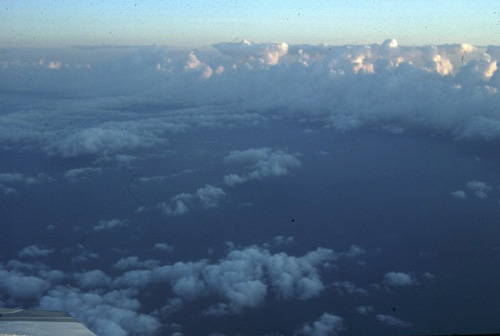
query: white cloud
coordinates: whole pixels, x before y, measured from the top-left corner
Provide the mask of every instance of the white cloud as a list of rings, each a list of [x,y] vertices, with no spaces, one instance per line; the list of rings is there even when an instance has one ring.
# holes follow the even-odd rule
[[[99,231],[108,230],[122,226],[126,225],[126,221],[118,219],[113,219],[111,220],[102,220],[95,226],[93,228],[94,231]]]
[[[139,313],[140,306],[139,302],[131,297],[134,293],[130,291],[117,291],[93,293],[83,293],[77,288],[59,286],[51,290],[40,300],[39,308],[49,310],[66,311],[87,326],[98,335],[105,336],[147,335],[155,335],[161,326],[158,320],[151,316]]]
[[[364,254],[366,254],[366,252],[364,249],[357,245],[351,245],[348,251],[344,252],[343,251],[340,255],[343,257],[351,258],[355,258]]]
[[[339,332],[343,330],[343,320],[341,317],[327,313],[325,312],[318,320],[309,324],[304,325],[301,331],[301,334],[309,336],[333,336],[338,335]]]
[[[167,215],[176,216],[184,215],[190,212],[195,207],[200,207],[204,209],[209,209],[218,207],[220,202],[226,195],[223,189],[209,184],[197,189],[194,195],[189,193],[182,193],[175,196],[170,199],[170,204],[164,202],[159,205]]]
[[[267,177],[284,175],[288,174],[291,168],[300,167],[301,163],[297,158],[297,154],[289,154],[280,150],[274,150],[270,148],[253,148],[243,151],[232,151],[224,159],[224,163],[234,165],[241,165],[246,167],[251,172],[241,175],[231,174],[224,176],[224,182],[231,186],[243,183],[249,180],[260,179]]]
[[[356,308],[356,311],[360,314],[365,315],[373,311],[373,307],[372,306],[368,306],[364,305],[365,306],[360,306]]]
[[[174,247],[173,246],[166,243],[156,243],[153,247],[154,251],[155,250],[161,251],[169,253],[173,251]]]
[[[476,196],[481,199],[485,199],[488,197],[487,192],[492,190],[491,186],[485,183],[485,182],[474,180],[475,181],[470,181],[466,183],[467,188],[468,188],[473,191]]]
[[[13,188],[11,184],[17,184],[22,183],[27,186],[32,185],[43,182],[52,180],[53,179],[44,173],[40,173],[35,177],[19,173],[0,173],[0,191],[5,195],[12,195],[17,193],[17,189]],[[3,185],[7,184],[11,186]]]
[[[102,168],[86,167],[82,168],[77,168],[71,169],[65,172],[64,175],[65,178],[72,182],[74,182],[83,178],[87,178],[91,175],[102,171]]]
[[[402,328],[411,326],[411,323],[404,321],[401,320],[389,315],[380,314],[376,314],[376,319],[380,322],[388,326],[393,327]]]
[[[360,288],[355,285],[351,282],[347,281],[336,281],[331,285],[340,295],[344,295],[344,293],[351,295],[355,295],[368,296],[368,292],[366,289]]]
[[[133,270],[127,272],[120,276],[115,279],[114,284],[115,286],[127,288],[140,288],[145,286],[151,282],[151,270]]]
[[[500,72],[498,68],[498,50],[493,47],[483,48],[463,44],[414,47],[401,46],[392,38],[381,43],[361,46],[290,46],[285,43],[253,43],[245,41],[194,50],[179,50],[158,46],[131,49],[125,56],[103,64],[84,64],[68,60],[59,64],[57,59],[40,62],[21,61],[15,52],[7,54],[0,70],[0,90],[14,91],[23,97],[22,105],[16,95],[4,97],[10,112],[0,116],[0,143],[2,147],[27,146],[39,148],[47,153],[67,157],[86,155],[126,155],[130,158],[134,151],[165,143],[166,133],[181,132],[192,127],[258,123],[291,115],[328,124],[331,128],[346,131],[369,125],[391,130],[424,129],[430,132],[443,132],[459,139],[479,138],[492,139],[500,136],[500,118],[496,112],[500,103]],[[57,93],[88,98],[68,101],[63,107],[52,101],[44,101],[43,107],[33,94]],[[144,101],[153,102],[153,107],[164,106],[170,113],[158,113],[154,108],[148,109]],[[233,174],[226,177],[228,183],[237,183],[234,177],[245,175]],[[50,72],[46,67],[52,63],[59,70]],[[65,52],[82,52],[76,49]],[[237,104],[237,113],[232,107]]]
[[[46,249],[42,247],[40,247],[36,245],[31,245],[24,248],[20,251],[18,255],[21,257],[34,257],[47,256],[55,251],[52,249]]]
[[[140,135],[127,130],[113,129],[107,128],[95,127],[82,130],[68,136],[48,147],[49,152],[55,154],[59,154],[64,157],[72,157],[82,155],[109,154],[118,152],[125,149],[134,149],[150,147],[158,142],[154,139],[145,138]]]
[[[244,63],[250,66],[259,66],[260,64],[273,65],[277,64],[282,56],[286,55],[288,51],[288,45],[285,43],[253,43],[247,40],[243,40],[238,43],[220,43],[213,46],[223,53],[232,57],[237,63]]]
[[[94,270],[89,272],[79,273],[75,273],[74,276],[76,282],[81,288],[90,289],[94,288],[107,287],[111,285],[112,281],[110,277],[100,270]]]
[[[466,186],[471,190],[476,191],[482,191],[484,192],[489,191],[493,188],[484,182],[475,180],[473,181],[471,181],[467,182]]]
[[[482,199],[486,199],[488,196],[484,191],[480,190],[476,190],[474,193],[478,198]]]
[[[408,286],[412,285],[417,284],[417,282],[415,278],[410,274],[401,272],[389,272],[385,274],[384,279],[384,283],[389,286],[400,287]]]
[[[7,296],[11,300],[23,300],[36,298],[42,295],[45,291],[49,289],[50,285],[48,281],[35,276],[29,276],[14,272],[9,272],[0,270],[0,292]]]
[[[196,194],[200,201],[203,208],[213,208],[218,206],[221,199],[226,195],[224,191],[220,188],[208,184],[203,187],[196,190]]]
[[[462,200],[466,198],[466,192],[462,190],[459,190],[449,193],[454,197],[458,199],[462,199]]]
[[[140,261],[138,257],[136,256],[128,256],[130,257],[123,258],[116,262],[113,266],[115,268],[120,270],[124,270],[134,268],[148,268],[150,269],[158,266],[159,265],[159,261],[150,259],[151,260]]]
[[[273,240],[276,246],[286,245],[293,244],[294,242],[294,238],[290,236],[287,237],[283,236],[277,236],[273,238]]]
[[[168,205],[166,203],[162,203],[162,207],[165,213],[169,215],[177,216],[186,214],[190,212],[190,208],[193,198],[192,194],[186,193],[182,193],[175,196],[170,200],[172,204]]]
[[[425,272],[421,277],[426,280],[434,280],[435,278],[436,277],[432,274],[428,272]]]
[[[321,268],[330,267],[330,263],[344,256],[328,249],[319,248],[300,257],[289,256],[283,252],[272,254],[266,249],[254,245],[243,249],[234,249],[216,263],[210,263],[205,260],[194,262],[178,262],[172,265],[162,266],[152,270],[151,279],[155,282],[167,282],[171,284],[173,292],[182,299],[193,300],[207,296],[214,296],[221,301],[205,309],[203,314],[216,315],[238,313],[245,309],[257,307],[264,303],[265,299],[270,295],[283,299],[308,299],[320,294],[325,288],[320,276]]]

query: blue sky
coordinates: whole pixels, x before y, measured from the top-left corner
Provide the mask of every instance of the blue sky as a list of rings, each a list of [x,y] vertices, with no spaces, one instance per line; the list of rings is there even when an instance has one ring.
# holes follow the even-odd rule
[[[185,46],[196,46],[245,39],[257,42],[286,42],[290,44],[316,44],[320,43],[337,44],[357,44],[379,42],[392,37],[397,38],[400,44],[410,45],[454,43],[464,42],[479,45],[500,44],[500,11],[492,1],[397,1],[393,0],[377,1],[360,0],[348,1],[238,1],[112,1],[72,1],[1,1],[0,6],[0,44],[4,46],[51,46],[121,44],[143,45],[162,44]]]

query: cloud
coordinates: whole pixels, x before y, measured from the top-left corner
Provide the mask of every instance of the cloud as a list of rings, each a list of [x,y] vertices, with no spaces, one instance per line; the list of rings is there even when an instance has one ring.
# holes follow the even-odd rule
[[[149,270],[133,270],[125,273],[119,277],[115,279],[114,283],[115,287],[122,288],[139,288],[144,287],[151,282],[151,276],[152,272]]]
[[[22,273],[4,271],[0,270],[0,293],[6,295],[10,300],[14,300],[14,302],[20,302],[18,300],[34,299],[40,296],[50,287],[50,283],[46,280],[39,278],[41,277],[23,275]]]
[[[166,243],[156,243],[153,247],[154,250],[162,251],[168,253],[172,252],[174,249],[174,247],[173,246]]]
[[[330,268],[336,260],[353,257],[350,251],[362,249],[353,246],[346,252],[336,252],[330,249],[319,248],[299,256],[289,255],[283,252],[271,253],[267,248],[253,245],[240,249],[228,243],[229,251],[219,260],[178,261],[172,264],[161,265],[157,260],[141,260],[135,256],[124,257],[114,264],[115,271],[125,271],[115,276],[108,275],[99,269],[87,271],[74,271],[70,277],[41,263],[29,264],[16,261],[9,262],[10,271],[4,270],[0,263],[0,298],[4,302],[18,305],[29,300],[37,299],[39,309],[60,310],[67,311],[99,335],[153,335],[161,325],[155,315],[146,315],[137,297],[142,289],[168,286],[172,294],[165,298],[166,302],[159,310],[159,314],[170,314],[183,308],[186,301],[195,301],[202,315],[215,316],[239,313],[262,306],[268,300],[306,300],[320,295],[326,287],[321,278],[322,271]],[[328,330],[338,330],[338,321],[326,315],[305,327],[304,333],[313,335]],[[85,258],[91,253],[77,246],[76,250]],[[276,241],[288,243],[292,240],[279,235]],[[346,282],[340,286],[347,291],[354,286]],[[73,248],[62,251],[66,254],[76,252]]]
[[[470,181],[466,183],[467,188],[468,188],[473,191],[476,196],[481,199],[485,199],[488,197],[487,192],[491,190],[493,188],[484,182],[475,180],[474,181]]]
[[[208,184],[204,187],[197,189],[196,194],[200,201],[203,208],[213,208],[218,206],[221,198],[222,198],[226,195],[224,191],[220,188]]]
[[[210,209],[218,207],[221,200],[227,195],[222,188],[207,184],[204,187],[198,188],[194,194],[186,193],[182,193],[175,196],[170,199],[170,204],[165,203],[161,203],[160,206],[167,215],[176,216],[184,215],[190,212],[192,208],[199,206],[204,209]]]
[[[462,190],[459,190],[449,193],[454,197],[458,199],[462,199],[462,200],[466,198],[466,192]]]
[[[434,280],[435,278],[436,277],[432,274],[428,272],[425,272],[421,277],[426,280]]]
[[[65,172],[64,175],[65,178],[72,182],[76,182],[78,180],[85,178],[87,178],[93,174],[98,173],[102,171],[102,168],[86,167],[84,168],[77,168],[71,169]]]
[[[365,315],[373,311],[373,307],[372,306],[368,306],[364,305],[365,306],[360,306],[356,308],[356,311],[360,314]]]
[[[98,335],[107,336],[146,335],[155,335],[161,326],[158,320],[151,316],[139,313],[140,305],[138,301],[132,298],[135,292],[127,291],[118,291],[91,293],[83,293],[77,288],[57,286],[56,288],[51,290],[40,300],[39,309],[65,311],[69,313],[88,327]]]
[[[186,214],[190,212],[190,207],[194,197],[188,193],[181,193],[171,198],[171,204],[167,205],[166,203],[162,203],[162,207],[165,213],[169,215],[177,216]]]
[[[399,272],[389,272],[385,274],[384,279],[384,283],[389,286],[396,287],[401,287],[413,285],[417,283],[416,279],[411,275],[407,273]]]
[[[355,295],[368,296],[368,291],[362,288],[360,288],[356,286],[351,282],[347,281],[335,281],[331,286],[336,290],[339,295],[344,295],[344,293],[351,295]]]
[[[126,225],[126,221],[118,219],[113,219],[111,220],[101,220],[97,225],[93,227],[93,231],[101,231],[113,229],[122,226]]]
[[[173,291],[180,299],[193,300],[208,296],[212,296],[220,300],[217,304],[209,306],[202,312],[207,315],[216,315],[238,313],[245,309],[258,307],[263,304],[266,298],[270,296],[280,299],[299,299],[304,300],[317,296],[324,290],[325,286],[320,277],[320,269],[330,266],[330,263],[342,257],[340,253],[336,253],[329,249],[319,248],[300,257],[290,256],[284,253],[271,254],[269,250],[255,245],[241,249],[234,249],[216,263],[210,263],[205,260],[194,262],[178,262],[172,265],[161,266],[152,270],[151,277],[152,282],[169,282]]]
[[[181,50],[161,46],[132,48],[122,57],[116,57],[107,62],[81,62],[79,54],[63,62],[54,59],[34,63],[23,59],[36,59],[40,50],[26,50],[30,57],[18,57],[18,52],[6,53],[0,69],[0,91],[17,93],[4,95],[4,105],[10,112],[0,116],[0,147],[5,148],[19,147],[40,149],[46,153],[65,157],[122,155],[131,158],[135,151],[166,143],[169,134],[196,127],[218,127],[222,125],[249,125],[291,117],[320,122],[334,130],[345,131],[372,126],[388,130],[416,129],[447,134],[458,139],[494,139],[500,137],[500,118],[496,112],[500,103],[500,72],[498,68],[498,50],[494,47],[476,47],[464,44],[433,46],[400,46],[394,38],[379,43],[357,46],[294,46],[283,43],[254,43],[247,41],[230,44],[222,43],[194,50]],[[238,174],[228,174],[225,181],[234,186],[250,176]],[[53,96],[55,91],[66,102],[60,105],[56,99],[39,100],[42,95]],[[82,49],[63,50],[67,53],[82,53]],[[86,97],[81,99],[66,99],[69,97]]]
[[[289,154],[280,150],[274,150],[270,148],[251,148],[251,149],[240,151],[232,151],[224,159],[224,164],[237,165],[244,165],[250,172],[246,174],[242,175],[231,174],[224,176],[224,182],[231,186],[255,179],[261,179],[266,177],[286,175],[292,167],[293,168],[300,167],[301,163],[297,158],[297,154]]]
[[[476,191],[485,191],[483,192],[489,191],[492,189],[491,186],[490,186],[484,182],[475,180],[473,181],[471,181],[467,182],[466,186],[471,190]]]
[[[24,248],[20,251],[18,255],[21,257],[34,257],[47,256],[52,253],[53,253],[54,249],[45,249],[36,245],[31,245]]]
[[[253,43],[247,40],[243,40],[238,43],[222,43],[216,44],[213,46],[226,55],[230,56],[238,63],[244,63],[250,66],[258,66],[263,64],[270,65],[274,65],[278,63],[280,58],[288,53],[288,45],[285,43]]]
[[[310,336],[333,336],[338,335],[339,332],[343,330],[343,320],[341,317],[327,313],[324,313],[318,320],[309,324],[304,325],[302,329],[300,334]]]
[[[274,244],[277,246],[293,244],[294,242],[294,238],[290,236],[287,237],[283,236],[277,236],[273,238]]]
[[[11,186],[16,184],[22,183],[27,186],[37,184],[43,182],[50,181],[53,179],[44,173],[40,173],[35,177],[19,173],[0,173],[0,191],[5,195],[9,195],[16,194],[18,191]],[[10,186],[6,186],[3,184],[9,184]]]
[[[47,147],[50,154],[59,154],[64,157],[73,157],[83,155],[110,154],[119,152],[126,149],[129,150],[150,147],[156,144],[157,140],[145,138],[138,134],[127,130],[113,129],[99,127],[95,127],[82,130],[70,135]]]
[[[148,269],[154,268],[159,265],[159,261],[150,259],[151,260],[140,261],[138,257],[136,256],[128,256],[130,257],[123,258],[116,262],[113,266],[115,268],[120,270],[124,270],[132,268],[150,268]]]
[[[411,323],[404,321],[401,320],[389,315],[379,314],[377,314],[376,317],[377,321],[378,321],[388,326],[393,327],[401,328],[410,327]]]
[[[108,287],[111,285],[112,281],[110,277],[100,270],[94,270],[88,272],[80,273],[76,273],[74,276],[75,279],[80,288],[89,289],[93,288]]]

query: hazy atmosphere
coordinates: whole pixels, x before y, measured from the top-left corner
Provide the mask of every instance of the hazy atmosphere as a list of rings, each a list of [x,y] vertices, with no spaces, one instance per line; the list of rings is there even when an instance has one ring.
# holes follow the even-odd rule
[[[487,1],[413,1],[403,4],[391,0],[376,2],[361,1],[273,2],[194,2],[182,5],[172,1],[86,3],[74,1],[0,1],[0,307],[67,311],[99,336],[175,336],[190,335],[323,336],[500,333],[500,69],[500,12]]]

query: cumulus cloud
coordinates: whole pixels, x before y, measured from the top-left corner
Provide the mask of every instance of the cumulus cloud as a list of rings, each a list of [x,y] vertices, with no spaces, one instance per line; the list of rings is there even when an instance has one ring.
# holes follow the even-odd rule
[[[115,268],[120,270],[124,270],[132,268],[153,268],[159,265],[159,261],[150,259],[150,260],[141,261],[137,256],[128,256],[130,257],[123,258],[117,261],[113,266]]]
[[[98,269],[76,272],[68,276],[41,263],[29,264],[16,261],[9,262],[10,271],[4,270],[0,263],[0,299],[10,304],[21,304],[27,300],[37,299],[41,309],[67,311],[99,335],[152,335],[161,327],[157,318],[145,314],[136,298],[141,289],[151,286],[168,284],[172,293],[158,312],[165,316],[183,308],[186,301],[200,300],[198,305],[203,315],[214,316],[239,313],[245,310],[260,307],[269,299],[280,300],[306,300],[321,294],[326,289],[321,274],[339,259],[354,257],[350,251],[362,249],[354,245],[346,252],[336,252],[330,249],[319,248],[299,256],[289,255],[283,252],[273,253],[263,246],[252,246],[237,248],[229,242],[227,254],[218,260],[212,262],[206,259],[162,265],[156,260],[142,260],[135,256],[124,257],[114,264],[115,271],[124,271],[119,275],[111,276]],[[332,335],[340,329],[340,320],[328,314],[322,316],[318,321],[305,325],[301,333],[307,335]],[[360,292],[352,283],[344,282],[336,286],[347,292]],[[290,237],[278,236],[277,242],[291,243]],[[84,256],[90,253],[77,247]],[[75,253],[70,248],[66,253]]]
[[[84,293],[77,288],[59,286],[51,290],[40,300],[39,308],[49,310],[66,311],[87,326],[98,335],[107,336],[146,335],[155,335],[161,326],[158,320],[154,317],[139,313],[140,305],[138,301],[131,298],[135,293],[128,291],[116,291],[93,293]]]
[[[368,306],[364,305],[365,306],[360,306],[356,308],[356,311],[360,314],[365,315],[373,311],[373,307],[372,306]]]
[[[222,43],[216,44],[213,46],[223,53],[230,56],[238,63],[243,63],[252,66],[257,66],[263,64],[270,65],[274,65],[278,63],[280,58],[288,53],[288,44],[284,43],[253,43],[247,40],[243,40],[239,43]]]
[[[277,236],[273,238],[274,243],[278,246],[285,245],[293,244],[294,242],[294,238],[290,236],[286,237],[287,236]]]
[[[100,231],[113,229],[122,226],[126,225],[126,221],[118,219],[113,219],[111,220],[101,220],[97,225],[93,227],[93,231]]]
[[[284,175],[288,174],[291,168],[300,167],[301,164],[297,157],[297,154],[289,154],[280,150],[274,150],[270,148],[251,148],[251,149],[240,151],[232,151],[224,159],[224,163],[234,165],[241,165],[247,168],[250,172],[243,175],[229,174],[224,177],[224,182],[229,185],[232,186],[243,183],[249,180],[260,179],[267,177]]]
[[[33,299],[42,295],[50,287],[50,283],[46,280],[36,276],[26,275],[19,273],[0,270],[0,292],[15,303],[18,304],[19,300]]]
[[[31,185],[52,180],[53,179],[44,173],[40,173],[36,176],[29,176],[24,174],[18,173],[0,173],[0,191],[5,195],[9,195],[16,194],[17,190],[13,186],[21,183],[28,186]],[[6,186],[6,184],[10,186]]]
[[[432,274],[428,272],[425,272],[421,277],[426,280],[434,280],[435,278],[436,277]]]
[[[210,263],[205,260],[194,262],[178,262],[172,265],[161,266],[152,270],[151,277],[152,282],[167,282],[171,284],[173,292],[179,297],[186,300],[193,300],[210,295],[219,298],[220,302],[205,309],[203,313],[207,315],[218,315],[241,312],[243,309],[259,307],[269,295],[282,299],[308,299],[318,295],[324,290],[325,286],[320,277],[320,269],[329,267],[330,263],[342,257],[340,253],[336,253],[329,249],[319,248],[300,257],[290,256],[282,252],[274,254],[262,247],[251,246],[243,249],[234,249],[216,263]]]
[[[154,251],[155,250],[161,251],[169,253],[173,251],[174,247],[173,246],[166,243],[156,243],[153,247]]]
[[[208,184],[204,187],[200,188],[196,191],[196,194],[199,199],[203,208],[212,208],[217,207],[219,203],[221,198],[222,198],[226,195],[224,191],[220,188]]]
[[[80,288],[88,289],[91,288],[95,288],[106,287],[110,285],[112,281],[110,277],[100,270],[95,270],[87,272],[81,273],[76,273],[74,276],[75,279]]]
[[[171,198],[169,204],[164,202],[160,206],[167,215],[178,216],[186,214],[190,212],[192,208],[197,206],[205,209],[209,209],[218,207],[221,200],[227,195],[222,188],[207,184],[204,187],[198,188],[194,194],[184,193],[179,194]]]
[[[46,249],[42,247],[40,247],[36,245],[31,245],[24,248],[20,251],[18,255],[21,257],[34,257],[47,256],[52,253],[53,253],[54,249]]]
[[[83,168],[77,168],[71,169],[65,172],[64,175],[65,178],[72,182],[76,182],[76,181],[84,178],[88,178],[90,175],[101,172],[103,168],[85,167]]]
[[[377,314],[376,317],[377,321],[378,321],[388,326],[393,327],[402,328],[411,326],[411,323],[404,321],[389,315],[379,314]]]
[[[338,335],[339,332],[343,330],[343,320],[341,317],[327,313],[324,313],[318,320],[309,324],[304,325],[302,329],[300,334],[310,336],[333,336]]]
[[[78,131],[77,133],[71,134],[57,142],[47,148],[51,154],[59,154],[64,157],[72,157],[82,155],[109,154],[118,152],[124,149],[135,149],[149,147],[153,146],[157,141],[153,139],[145,138],[138,134],[125,130],[95,127]]]
[[[462,199],[462,200],[466,198],[466,192],[462,190],[459,190],[449,193],[454,197],[458,199]]]
[[[466,186],[471,190],[476,191],[489,191],[493,188],[484,182],[475,180],[473,181],[471,181],[467,182]]]
[[[488,197],[487,192],[491,190],[492,189],[490,185],[486,184],[485,182],[474,180],[475,181],[470,181],[466,183],[467,188],[468,188],[473,191],[476,196],[481,199],[485,199]]]
[[[368,296],[368,292],[366,289],[360,288],[355,285],[351,282],[347,281],[335,281],[331,286],[335,289],[338,294],[343,295],[345,294],[354,295]]]
[[[289,115],[322,122],[341,132],[372,125],[389,130],[424,129],[430,132],[443,132],[459,139],[479,138],[491,140],[500,136],[500,118],[497,112],[500,105],[500,73],[498,69],[498,50],[492,47],[484,48],[462,44],[434,46],[401,46],[393,38],[379,43],[360,46],[292,46],[285,43],[254,43],[247,41],[230,44],[223,43],[195,50],[177,50],[161,46],[134,48],[122,58],[116,58],[108,62],[83,65],[75,61],[60,62],[56,59],[39,62],[21,61],[16,52],[6,54],[0,68],[0,90],[17,93],[30,98],[33,92],[46,93],[59,92],[70,96],[89,97],[85,100],[68,102],[63,109],[56,104],[41,107],[38,101],[24,100],[22,106],[14,96],[5,98],[5,104],[12,112],[0,116],[0,145],[4,148],[29,145],[53,155],[72,157],[87,155],[129,155],[134,151],[165,143],[168,133],[183,131],[191,127],[213,127],[223,124],[258,124],[271,118],[283,118]],[[226,178],[233,186],[249,176],[229,173]]]
[[[415,277],[408,273],[400,272],[389,272],[385,274],[384,279],[384,283],[389,286],[397,287],[401,287],[413,285],[417,283]]]
[[[177,216],[186,214],[190,212],[190,209],[194,196],[188,193],[181,193],[171,198],[171,204],[167,205],[166,203],[162,203],[162,207],[165,213],[169,215]]]

